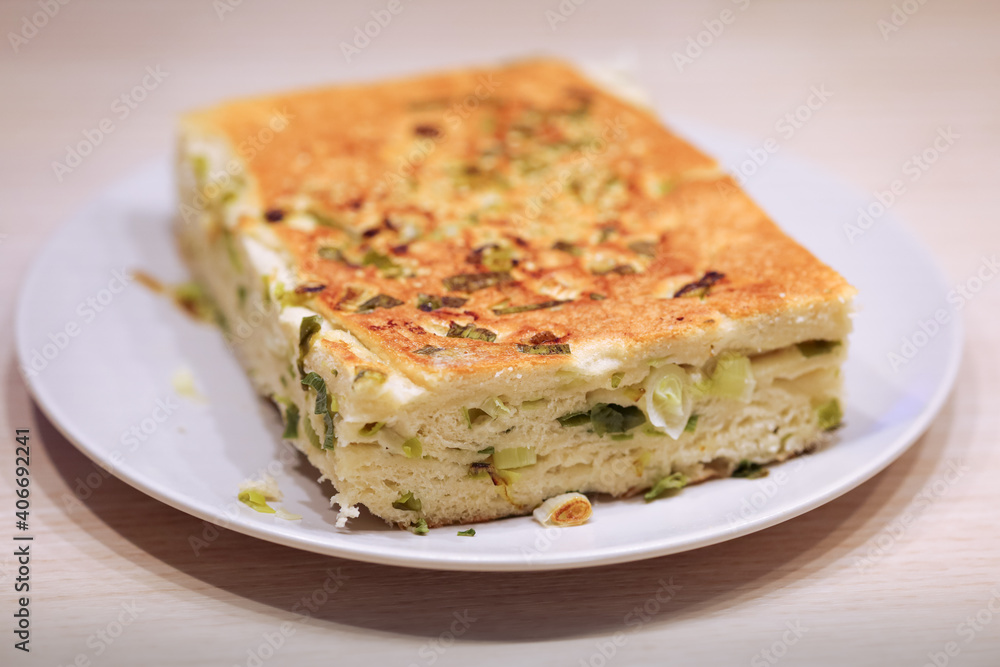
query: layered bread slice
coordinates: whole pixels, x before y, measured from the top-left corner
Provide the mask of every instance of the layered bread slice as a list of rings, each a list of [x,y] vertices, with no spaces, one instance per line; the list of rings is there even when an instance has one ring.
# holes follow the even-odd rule
[[[183,117],[179,152],[179,242],[192,271],[220,308],[233,346],[258,390],[279,405],[289,438],[338,490],[333,500],[346,520],[362,505],[384,520],[407,526],[471,522],[529,513],[546,499],[570,491],[626,496],[649,489],[665,478],[699,481],[750,465],[780,461],[816,446],[840,423],[841,366],[846,356],[853,290],[843,278],[783,233],[711,159],[665,128],[651,111],[613,95],[564,63],[543,60],[364,85],[335,87],[234,102]]]

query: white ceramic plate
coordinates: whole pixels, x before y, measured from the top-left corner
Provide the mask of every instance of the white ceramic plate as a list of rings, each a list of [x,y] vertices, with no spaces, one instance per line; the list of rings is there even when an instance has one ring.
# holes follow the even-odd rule
[[[136,267],[170,282],[186,279],[170,233],[176,206],[168,160],[137,171],[103,193],[90,206],[58,230],[35,261],[23,287],[16,322],[20,364],[38,404],[67,437],[88,456],[140,490],[183,511],[249,535],[303,549],[360,560],[415,567],[472,570],[535,570],[594,566],[679,552],[745,535],[802,514],[854,488],[887,466],[921,435],[942,405],[957,374],[963,336],[956,312],[932,336],[920,328],[946,305],[947,283],[924,248],[885,214],[851,244],[843,230],[870,201],[820,172],[777,153],[752,175],[746,187],[788,232],[845,275],[860,291],[856,329],[846,370],[849,396],[845,427],[834,446],[773,468],[771,476],[757,480],[727,479],[694,486],[676,497],[647,504],[641,499],[597,501],[591,523],[574,529],[544,529],[527,516],[478,525],[475,538],[457,537],[455,528],[434,529],[425,537],[390,528],[369,516],[353,521],[348,529],[337,530],[327,500],[333,489],[316,484],[317,473],[281,441],[278,414],[256,395],[217,330],[190,320],[166,300],[134,282],[122,283],[117,276]],[[257,513],[235,501],[239,482],[270,467],[286,497],[279,506],[304,518],[297,522]],[[750,145],[687,122],[678,127],[698,144],[736,169]],[[171,379],[179,368],[190,368],[205,402],[178,397]],[[903,365],[889,361],[892,352],[914,356]],[[902,351],[904,338],[915,346]]]

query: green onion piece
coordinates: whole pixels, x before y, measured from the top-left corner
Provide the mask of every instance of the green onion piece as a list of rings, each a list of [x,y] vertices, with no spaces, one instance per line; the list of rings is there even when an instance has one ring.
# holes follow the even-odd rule
[[[590,299],[595,301],[599,301],[607,299],[607,296],[603,294],[593,292],[588,295]]]
[[[756,383],[753,374],[751,361],[745,355],[729,352],[719,355],[707,386],[708,393],[715,396],[748,402],[752,396]]]
[[[362,266],[374,266],[379,270],[383,277],[392,278],[397,278],[403,274],[403,267],[396,263],[388,256],[380,253],[370,248],[362,258]]]
[[[256,511],[261,513],[274,514],[276,511],[268,505],[265,496],[258,491],[252,490],[239,492],[238,499],[242,502]]]
[[[477,327],[472,324],[462,325],[452,322],[446,337],[457,338],[464,338],[487,341],[488,342],[496,342],[497,334],[487,329]]]
[[[443,308],[460,308],[469,300],[465,298],[445,295],[441,296],[419,293],[418,296],[417,308],[424,312],[431,312]]]
[[[492,311],[495,315],[500,315],[515,314],[525,312],[548,309],[572,302],[569,300],[552,300],[533,304],[528,304],[524,305],[493,308]]]
[[[667,434],[657,429],[653,426],[648,424],[643,427],[642,431],[646,435],[656,437],[669,437]]]
[[[550,344],[528,345],[518,343],[516,347],[518,351],[525,354],[544,355],[566,355],[571,354],[570,344]]]
[[[404,302],[391,296],[383,294],[379,294],[364,302],[358,306],[357,312],[362,314],[369,313],[380,308],[389,309],[403,304]]]
[[[384,425],[384,422],[375,422],[366,424],[359,430],[359,434],[366,437],[370,437],[378,433],[379,429],[380,431]]]
[[[298,407],[294,404],[290,404],[286,407],[285,418],[285,428],[282,437],[286,439],[294,439],[298,437],[300,416]]]
[[[625,407],[612,404],[599,403],[594,406],[589,415],[596,435],[602,436],[607,433],[623,433],[645,423],[647,419],[641,409],[636,406]]]
[[[549,400],[545,398],[536,399],[525,401],[520,405],[520,409],[529,410],[535,410],[540,409],[546,406]]]
[[[634,434],[628,433],[622,434],[614,434],[610,435],[610,439],[616,441],[621,441],[630,440],[634,438]]]
[[[512,414],[510,408],[498,397],[492,397],[484,402],[481,408],[483,412],[487,414],[493,419],[497,419],[501,416],[508,416]]]
[[[642,385],[636,384],[638,385],[633,385],[623,388],[622,392],[624,396],[634,402],[638,402],[645,394],[645,389]]]
[[[486,455],[491,455],[494,453],[495,449],[492,445],[481,450],[478,450],[477,454]]]
[[[648,503],[664,495],[675,495],[670,492],[676,492],[682,489],[688,484],[689,480],[683,473],[678,472],[670,475],[662,479],[643,496]]]
[[[620,384],[624,378],[624,373],[619,372],[612,375],[611,382],[611,388],[618,388]]]
[[[319,449],[323,447],[319,439],[318,435],[313,428],[309,419],[308,418],[303,421],[307,437],[311,445]]]
[[[398,499],[392,503],[392,507],[396,509],[411,511],[419,511],[423,508],[420,500],[414,496],[413,492],[407,491],[409,492],[401,493]]]
[[[410,526],[409,530],[415,534],[420,535],[426,535],[429,531],[427,524],[425,519],[421,518],[414,523]]]
[[[628,245],[629,249],[640,255],[652,258],[656,255],[657,244],[655,241],[647,240],[632,241]]]
[[[504,283],[509,282],[513,279],[508,272],[502,271],[493,271],[495,272],[468,274],[462,274],[445,278],[442,282],[446,288],[450,291],[472,292]]]
[[[841,345],[840,341],[812,340],[799,343],[796,346],[805,358],[810,358],[829,353]]]
[[[755,479],[765,477],[769,474],[768,470],[760,464],[752,462],[748,459],[744,459],[739,462],[731,477],[751,479]]]
[[[690,433],[695,433],[696,431],[699,419],[699,415],[695,414],[689,418],[687,423],[685,426],[684,431]]]
[[[483,248],[479,255],[481,265],[493,272],[507,272],[511,270],[515,264],[515,258],[513,250],[508,246],[491,245]]]
[[[403,443],[402,448],[403,454],[408,458],[414,459],[422,457],[422,443],[418,438],[413,437],[408,439]]]
[[[590,411],[582,412],[570,413],[557,418],[562,427],[573,427],[585,425],[590,423]]]
[[[318,315],[311,315],[303,318],[300,324],[299,339],[299,350],[298,367],[300,376],[304,376],[304,368],[303,364],[305,355],[308,353],[312,338],[319,333],[322,327],[322,318]]]
[[[831,431],[837,429],[842,425],[843,417],[843,412],[839,400],[833,398],[817,407],[816,411],[820,429],[824,431]]]
[[[537,462],[537,455],[535,450],[530,447],[516,447],[497,450],[493,453],[493,462],[497,469],[506,470],[520,468],[533,465]]]
[[[467,536],[472,537],[476,535],[476,533],[475,529],[471,528],[463,531],[458,531],[457,534],[459,536]]]
[[[427,355],[433,355],[443,350],[445,348],[430,346],[429,345],[414,351],[414,354]]]
[[[314,413],[324,417],[325,432],[324,441],[321,447],[324,449],[333,449],[335,445],[335,438],[334,425],[332,417],[333,397],[328,395],[325,382],[316,372],[311,372],[302,379],[301,384],[312,388],[317,392]]]
[[[582,249],[566,241],[558,241],[553,245],[553,249],[568,253],[569,254],[575,256],[582,256]]]
[[[378,384],[384,383],[387,378],[383,372],[372,369],[361,369],[356,375],[353,382],[356,384],[361,381],[371,382]]]

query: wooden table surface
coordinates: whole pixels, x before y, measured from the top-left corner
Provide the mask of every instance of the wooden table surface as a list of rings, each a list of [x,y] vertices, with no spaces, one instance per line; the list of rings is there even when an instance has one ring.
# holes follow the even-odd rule
[[[344,3],[201,0],[192,2],[19,0],[0,4],[0,24],[9,42],[0,48],[0,186],[3,208],[0,224],[0,434],[11,450],[0,464],[0,509],[13,506],[13,432],[32,429],[33,542],[30,655],[13,649],[14,557],[0,555],[2,665],[459,665],[482,664],[608,665],[673,664],[716,665],[1000,665],[1000,325],[1000,284],[987,284],[964,312],[968,343],[956,390],[929,431],[895,464],[862,487],[813,512],[757,534],[688,553],[619,566],[540,574],[474,574],[411,570],[331,559],[225,531],[196,557],[187,542],[203,523],[110,478],[77,504],[73,491],[94,468],[38,411],[16,369],[10,321],[22,275],[53,229],[101,189],[141,164],[171,150],[176,113],[227,96],[541,53],[622,64],[651,90],[660,109],[761,140],[818,85],[831,95],[780,149],[809,159],[868,193],[884,190],[943,128],[959,138],[891,208],[934,252],[952,281],[963,282],[1000,249],[997,157],[1000,153],[1000,6],[993,0],[866,1],[722,0],[695,3],[558,0],[465,3],[400,0],[400,10],[368,45],[347,57],[340,46],[390,1]],[[53,165],[105,117],[114,118],[114,130],[68,173]],[[111,105],[143,80],[148,68],[161,73],[134,109]],[[662,583],[677,589],[668,604],[652,605]],[[648,604],[659,610],[636,625],[629,613]],[[949,466],[967,467],[958,483],[949,482]]]

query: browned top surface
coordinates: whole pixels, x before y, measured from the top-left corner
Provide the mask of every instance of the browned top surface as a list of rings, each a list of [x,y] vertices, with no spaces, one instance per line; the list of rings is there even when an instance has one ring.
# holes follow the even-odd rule
[[[487,70],[470,70],[366,86],[333,88],[233,103],[189,118],[223,132],[236,147],[255,137],[260,148],[247,163],[264,208],[282,221],[245,220],[246,225],[269,224],[296,259],[302,281],[326,286],[314,296],[319,309],[400,370],[417,379],[429,373],[481,373],[512,365],[567,362],[569,356],[526,354],[516,343],[641,345],[717,325],[721,320],[779,311],[789,303],[830,300],[852,293],[842,278],[781,232],[728,178],[717,175],[713,161],[670,132],[650,113],[609,95],[561,62],[533,61]],[[677,291],[711,271],[726,275],[704,298],[673,298]],[[447,330],[470,324],[497,335],[494,342],[444,336]],[[464,300],[427,312],[417,307],[420,294]],[[287,222],[296,210],[320,221],[314,231],[300,231]],[[493,285],[481,286],[448,277],[491,273]],[[508,313],[498,309],[544,303],[546,309]],[[442,348],[428,355],[415,352],[426,347]],[[382,294],[381,307],[364,312]],[[269,123],[281,131],[260,134]],[[279,111],[288,122],[273,121]]]

